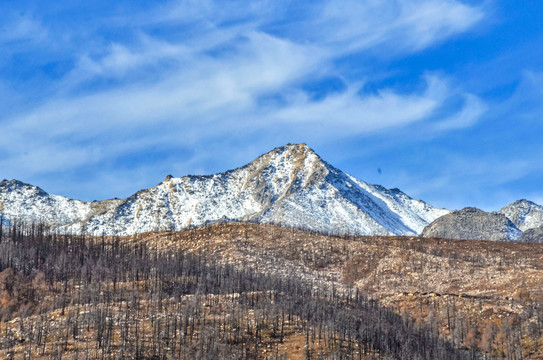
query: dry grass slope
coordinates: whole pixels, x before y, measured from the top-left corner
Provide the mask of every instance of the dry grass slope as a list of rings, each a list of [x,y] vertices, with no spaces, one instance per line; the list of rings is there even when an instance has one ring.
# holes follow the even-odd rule
[[[504,333],[513,331],[512,326],[520,326],[522,334],[516,341],[522,344],[523,358],[543,359],[543,337],[528,336],[538,334],[534,328],[541,329],[543,320],[541,309],[543,302],[543,244],[390,236],[330,236],[269,225],[251,224],[221,224],[173,233],[150,233],[125,239],[145,243],[158,248],[180,247],[190,251],[203,251],[218,256],[226,262],[257,266],[263,271],[281,273],[296,272],[306,280],[327,285],[333,284],[339,288],[345,285],[354,285],[397,312],[407,315],[416,321],[438,327],[441,335],[466,348],[476,346],[496,356],[505,355],[516,346],[503,342]]]
[[[141,273],[127,272],[121,280],[94,281],[95,277],[109,279],[112,263],[97,257],[92,269],[86,269],[82,280],[59,280],[49,283],[43,273],[31,270],[28,275],[0,267],[0,316],[0,358],[27,359],[30,353],[34,359],[120,358],[135,353],[144,358],[150,354],[176,354],[180,359],[197,355],[200,346],[207,346],[233,358],[279,359],[344,358],[356,353],[358,359],[385,356],[330,329],[342,324],[316,325],[307,319],[307,314],[293,312],[287,320],[280,304],[284,294],[257,288],[243,293],[226,291],[231,285],[223,284],[219,293],[206,291],[206,284],[227,273],[238,274],[225,280],[231,281],[244,276],[264,284],[270,279],[295,278],[310,289],[309,298],[324,303],[331,301],[330,295],[318,299],[315,294],[337,293],[348,316],[353,289],[357,289],[393,312],[408,318],[407,328],[428,329],[475,358],[516,359],[543,359],[543,244],[483,241],[466,241],[413,237],[330,236],[274,226],[248,223],[221,224],[175,232],[153,232],[128,237],[87,238],[79,241],[87,242],[109,256],[118,248],[138,261],[151,258],[151,264],[142,264]],[[178,263],[175,253],[184,254],[185,271],[158,282],[162,265],[165,270]],[[193,266],[200,266],[201,259],[213,264],[207,276],[192,272]],[[14,249],[5,234],[0,246],[1,260]],[[133,269],[119,257],[119,267]],[[81,281],[89,283],[87,287],[81,286]],[[62,267],[53,270],[62,273]]]

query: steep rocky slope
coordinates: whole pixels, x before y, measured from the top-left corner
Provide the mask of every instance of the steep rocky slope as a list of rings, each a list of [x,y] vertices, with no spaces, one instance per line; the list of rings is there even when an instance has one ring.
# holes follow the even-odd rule
[[[415,235],[435,219],[449,212],[444,209],[437,209],[421,201],[412,199],[398,189],[386,189],[382,186],[369,184],[342,172],[321,159],[316,153],[304,144],[294,145],[289,144],[275,149],[261,156],[246,166],[219,174],[204,176],[168,177],[155,187],[138,192],[127,199],[117,199],[88,203],[48,194],[39,188],[16,181],[3,181],[0,185],[0,201],[3,215],[8,219],[45,222],[61,227],[65,231],[79,232],[83,230],[90,234],[114,234],[123,235],[160,230],[176,230],[213,223],[237,221],[251,221],[263,223],[272,223],[324,232],[378,235]]]
[[[499,212],[507,217],[522,231],[538,227],[543,226],[543,206],[537,204],[531,201],[523,199],[515,202],[502,208]]]
[[[543,226],[541,227],[534,228],[524,231],[519,239],[519,241],[532,243],[543,243]]]
[[[454,239],[481,240],[496,240],[501,241],[512,240],[514,241],[519,239],[521,232],[505,215],[498,213],[489,213],[472,207],[468,207],[461,210],[452,212],[439,218],[426,227],[422,231],[421,235],[425,237],[432,237]]]

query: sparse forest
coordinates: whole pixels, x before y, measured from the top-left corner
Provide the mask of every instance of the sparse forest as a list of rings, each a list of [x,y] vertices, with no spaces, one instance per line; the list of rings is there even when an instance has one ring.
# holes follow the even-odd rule
[[[402,294],[409,302],[384,304],[356,281],[372,271],[350,248],[356,244],[378,243],[379,239],[318,235],[268,226],[263,233],[272,233],[276,240],[266,243],[266,234],[260,239],[269,248],[257,250],[251,242],[259,225],[252,224],[202,228],[178,233],[169,232],[135,238],[99,237],[55,233],[40,225],[14,222],[10,228],[0,227],[0,357],[10,359],[333,359],[464,359],[499,358],[512,359],[537,358],[543,329],[543,307],[527,290],[512,301],[523,302],[531,314],[524,313],[483,324],[459,309],[467,298],[449,296],[445,302],[433,301],[445,294]],[[228,246],[235,246],[279,263],[297,259],[308,268],[322,269],[341,263],[345,252],[349,252],[341,282],[309,280],[295,271],[280,272],[239,258],[227,257]],[[330,243],[313,242],[311,247],[300,247],[299,234],[305,234],[306,242],[316,236],[327,239]],[[238,234],[238,242],[229,240],[221,231]],[[450,261],[464,255],[445,251]],[[406,249],[415,245],[406,241],[402,244]],[[442,321],[447,321],[447,331],[443,331]],[[420,251],[430,251],[420,243]],[[218,237],[227,242],[212,242]],[[469,300],[474,307],[479,300]],[[419,264],[414,257],[408,261]]]

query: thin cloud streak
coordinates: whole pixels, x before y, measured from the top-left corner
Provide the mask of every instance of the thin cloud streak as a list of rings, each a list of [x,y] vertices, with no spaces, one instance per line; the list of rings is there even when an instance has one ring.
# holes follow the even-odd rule
[[[464,104],[460,111],[436,123],[433,127],[434,130],[438,132],[453,130],[464,129],[473,126],[488,110],[488,106],[479,98],[471,94],[464,94]]]
[[[436,1],[432,0],[410,1],[397,0],[360,2],[353,0],[339,0],[341,1],[325,2],[320,13],[307,29],[305,36],[312,40],[319,39],[329,46],[343,53],[368,50],[378,47],[383,51],[379,52],[388,56],[418,51],[455,35],[465,32],[484,18],[484,9],[479,7],[472,7],[457,1],[442,0]]]
[[[2,21],[5,25],[0,26],[0,45],[5,46],[5,45],[12,46],[17,43],[23,42],[29,42],[35,44],[46,39],[49,34],[40,21],[33,17],[28,15],[18,15],[8,16],[4,15]]]
[[[467,157],[454,154],[444,154],[442,162],[448,166],[441,168],[437,171],[427,172],[420,174],[411,174],[404,172],[396,174],[398,182],[413,184],[402,189],[415,198],[423,199],[435,206],[453,209],[458,209],[476,204],[485,211],[496,211],[510,202],[517,200],[512,192],[505,196],[507,184],[517,181],[539,170],[539,165],[533,158],[522,161],[513,158],[503,159],[490,156],[472,157]],[[425,181],[419,181],[422,176]],[[489,191],[494,196],[488,196]],[[447,191],[444,197],[443,191]],[[497,194],[501,190],[502,194]]]
[[[345,55],[367,51],[378,51],[393,54],[415,52],[466,31],[483,19],[483,9],[450,0],[391,1],[361,3],[352,1],[318,2],[310,5],[309,13],[316,17],[299,22],[283,20],[284,12],[267,2],[247,3],[232,2],[227,5],[240,11],[224,11],[213,1],[202,2],[193,8],[194,2],[172,3],[169,8],[159,8],[134,27],[132,40],[111,39],[104,48],[92,49],[93,42],[82,44],[72,68],[55,82],[57,93],[31,109],[21,109],[18,115],[2,119],[3,129],[0,150],[5,155],[0,161],[0,166],[6,174],[27,178],[58,172],[77,171],[82,168],[108,166],[124,156],[157,148],[174,149],[182,145],[207,149],[203,144],[226,134],[247,145],[255,136],[265,144],[298,137],[313,143],[333,141],[349,136],[360,136],[419,123],[432,123],[434,114],[453,96],[466,96],[465,107],[449,114],[449,118],[437,125],[442,132],[472,126],[484,112],[483,100],[452,87],[439,75],[426,75],[422,80],[425,88],[405,93],[393,88],[384,88],[373,94],[364,93],[361,81],[344,77],[334,63]],[[304,82],[329,76],[341,77],[346,89],[315,99],[303,88]],[[191,25],[200,31],[185,37],[153,32],[148,28],[165,23],[176,33],[175,27]],[[62,38],[69,39],[71,34],[62,34]],[[117,18],[116,27],[124,21]],[[75,46],[67,42],[62,46]]]
[[[406,125],[427,119],[450,95],[444,85],[436,79],[431,79],[426,90],[422,94],[401,95],[388,91],[373,95],[359,95],[355,86],[340,94],[328,97],[318,102],[313,101],[302,95],[285,104],[270,108],[263,112],[258,105],[258,94],[265,90],[276,90],[289,81],[291,71],[282,66],[272,71],[267,63],[259,67],[255,59],[249,58],[252,65],[234,77],[232,72],[227,72],[227,78],[222,67],[210,67],[206,78],[189,80],[200,86],[185,88],[181,82],[177,88],[169,80],[152,89],[126,89],[50,104],[37,110],[33,114],[20,118],[5,129],[7,143],[4,151],[24,152],[24,156],[5,159],[0,165],[6,169],[14,159],[19,168],[26,167],[29,172],[52,171],[81,166],[86,163],[98,163],[107,158],[113,158],[159,145],[175,147],[178,142],[196,144],[228,132],[245,131],[249,137],[254,132],[277,134],[272,130],[279,125],[284,128],[283,133],[295,132],[306,135],[307,141],[318,141],[331,136],[335,138],[364,134],[393,127]],[[36,138],[30,147],[23,139]],[[66,154],[73,154],[73,161],[66,161]],[[265,77],[262,81],[254,81],[259,76]]]
[[[443,83],[438,79],[432,78],[427,80],[427,89],[421,94],[415,94],[401,95],[389,90],[382,91],[374,95],[358,95],[359,87],[352,86],[342,93],[328,97],[321,101],[314,101],[303,94],[294,102],[278,112],[271,117],[285,124],[302,124],[308,129],[317,124],[323,124],[322,133],[326,136],[334,135],[342,138],[348,134],[363,134],[425,120],[441,105],[447,96],[447,90],[443,88]]]

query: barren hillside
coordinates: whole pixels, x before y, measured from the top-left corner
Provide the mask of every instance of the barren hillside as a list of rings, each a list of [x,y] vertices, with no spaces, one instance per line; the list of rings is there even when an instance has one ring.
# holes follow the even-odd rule
[[[210,255],[215,255],[229,263],[247,263],[263,271],[286,274],[294,272],[316,284],[333,284],[339,288],[348,285],[354,285],[386,306],[419,322],[438,327],[442,336],[463,347],[476,346],[493,354],[518,352],[529,358],[541,358],[540,347],[543,343],[540,332],[543,326],[543,244],[464,240],[450,240],[417,237],[329,236],[266,225],[250,224],[224,224],[172,233],[151,233],[136,237],[132,241],[143,242],[159,248],[179,247],[192,251],[204,251]],[[515,326],[520,332],[515,339],[500,344],[504,337],[513,336]]]
[[[176,232],[154,232],[125,237],[95,237],[53,234],[42,227],[14,227],[0,235],[0,259],[1,323],[0,356],[24,359],[31,353],[33,358],[153,358],[342,359],[346,358],[459,359],[483,358],[508,359],[541,359],[543,342],[543,244],[482,241],[456,241],[415,237],[330,236],[269,225],[238,223],[215,225]]]

